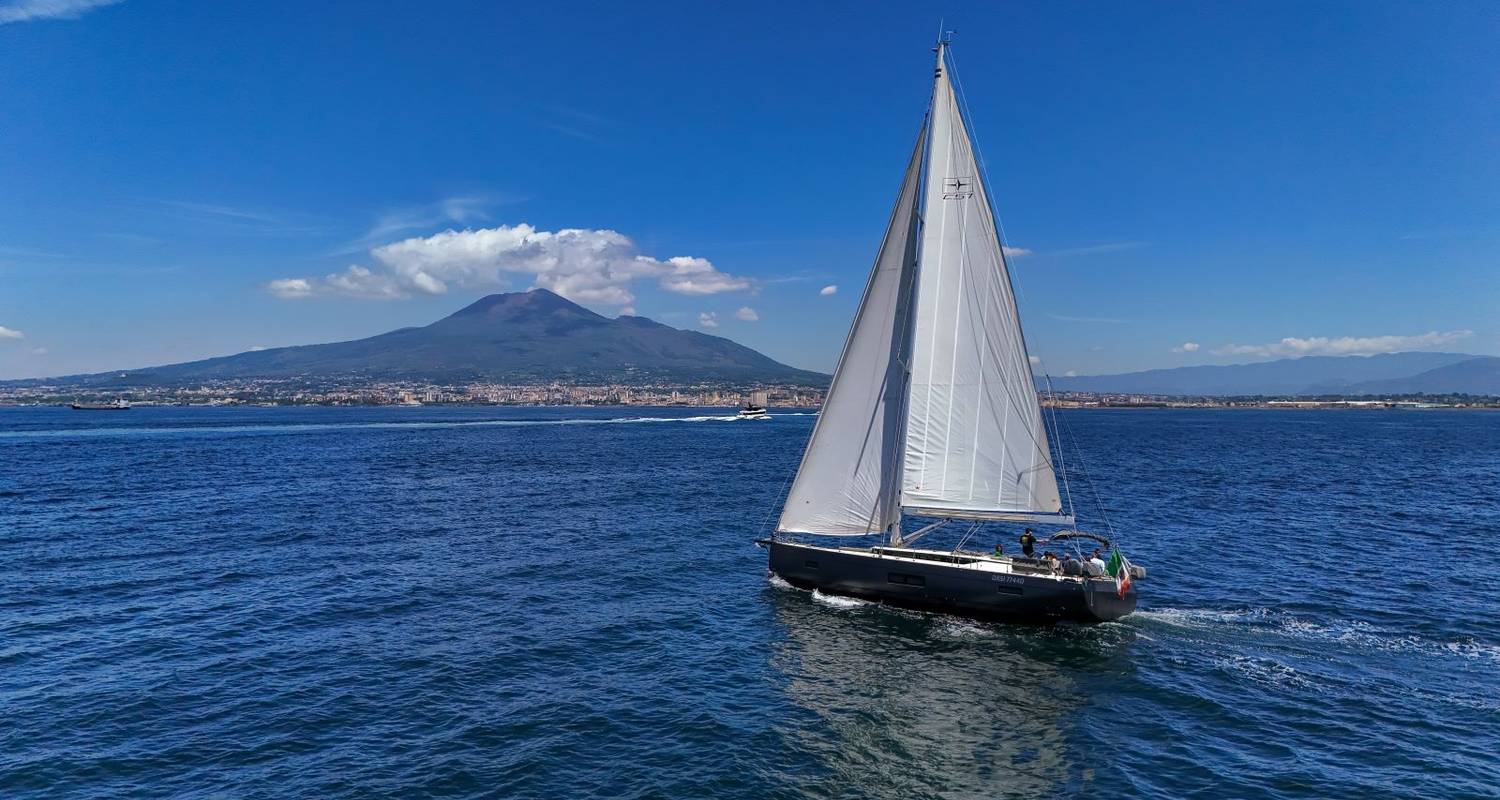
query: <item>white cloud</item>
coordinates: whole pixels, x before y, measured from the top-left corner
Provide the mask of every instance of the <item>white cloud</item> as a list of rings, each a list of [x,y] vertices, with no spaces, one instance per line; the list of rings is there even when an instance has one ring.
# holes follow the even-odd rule
[[[1034,365],[1038,365],[1041,363],[1041,359],[1037,356],[1031,354],[1028,358],[1030,364]]]
[[[1469,329],[1444,332],[1432,331],[1417,335],[1391,335],[1368,337],[1316,337],[1306,338],[1288,337],[1274,343],[1262,345],[1244,345],[1230,344],[1214,349],[1213,353],[1219,355],[1239,355],[1263,357],[1293,357],[1313,355],[1368,355],[1425,349],[1451,344],[1474,335]]]
[[[261,345],[254,345],[249,348],[249,352],[254,352],[263,351],[269,348],[265,346]]]
[[[21,331],[8,328],[4,326],[0,326],[0,338],[17,339],[24,338],[24,334]]]
[[[1077,377],[1077,370],[1069,370],[1063,373],[1063,377]]]
[[[618,310],[620,311],[617,313],[621,316],[636,316],[637,312],[635,306],[626,306]]]
[[[1010,258],[1017,258],[1030,255],[1034,252],[1029,249],[1020,247],[1002,246],[1003,255]]]
[[[0,24],[29,21],[40,19],[73,19],[90,10],[122,2],[124,0],[9,0],[9,2],[0,2]]]
[[[825,285],[819,292],[819,296],[830,296],[836,294],[838,287],[837,285]]]
[[[1196,352],[1200,349],[1200,345],[1195,342],[1185,342],[1182,344],[1171,348],[1171,352],[1178,353],[1191,353]]]
[[[369,298],[390,298],[443,294],[451,287],[498,287],[506,285],[511,274],[530,275],[534,285],[581,303],[627,306],[636,300],[629,286],[640,279],[655,280],[663,290],[686,295],[701,296],[752,288],[751,280],[722,272],[705,258],[679,256],[661,259],[640,253],[631,238],[612,230],[565,229],[554,232],[540,231],[527,224],[489,228],[445,231],[431,236],[410,238],[371,249],[370,253],[379,265],[375,270],[358,264],[321,279],[295,278],[272,281],[266,288],[281,297],[302,297],[312,294],[336,294]]]
[[[699,314],[698,322],[701,327],[708,328],[718,328],[717,314],[713,312],[703,312]]]
[[[295,299],[309,297],[313,294],[313,287],[310,280],[299,278],[273,280],[266,284],[266,289],[278,297],[285,299]]]
[[[31,350],[31,354],[38,356],[46,355],[48,351],[46,347],[36,347]]]
[[[737,310],[735,316],[742,321],[753,322],[759,321],[759,314],[752,308],[746,306]]]

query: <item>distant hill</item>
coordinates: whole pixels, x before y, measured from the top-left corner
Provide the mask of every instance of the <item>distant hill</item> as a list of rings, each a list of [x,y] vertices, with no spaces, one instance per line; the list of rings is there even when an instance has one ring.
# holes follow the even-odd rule
[[[1500,359],[1451,353],[1405,352],[1370,356],[1312,356],[1238,365],[1185,367],[1109,375],[1052,378],[1052,387],[1058,391],[1176,395],[1225,396],[1238,395],[1295,395],[1441,392],[1500,393],[1492,363]],[[1449,388],[1407,389],[1399,387],[1420,385]]]
[[[746,384],[762,382],[826,387],[830,376],[790,367],[725,338],[670,327],[640,316],[606,318],[542,288],[526,292],[490,295],[445,318],[424,327],[406,328],[355,341],[269,349],[165,366],[15,382],[10,384],[69,384],[92,387],[171,386],[226,379],[411,380],[439,383],[487,382],[512,383],[567,381],[634,384],[656,381],[684,383],[718,381]]]
[[[1409,377],[1363,382],[1351,387],[1350,394],[1449,394],[1462,393],[1480,395],[1500,395],[1500,357],[1474,357],[1467,360],[1429,370]]]

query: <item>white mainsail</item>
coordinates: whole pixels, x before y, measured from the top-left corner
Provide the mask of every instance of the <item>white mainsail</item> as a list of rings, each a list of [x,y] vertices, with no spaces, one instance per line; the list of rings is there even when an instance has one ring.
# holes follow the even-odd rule
[[[906,347],[910,328],[910,303],[916,259],[917,231],[917,206],[925,132],[925,125],[910,159],[888,227],[825,401],[779,520],[778,530],[829,535],[861,535],[884,530],[899,519],[902,430],[904,416]]]
[[[887,530],[898,523],[903,510],[918,516],[1020,520],[1061,514],[1062,505],[1005,259],[970,139],[947,74],[942,43],[929,116],[910,161],[886,234],[826,399],[781,516],[779,531],[831,535],[862,535]]]
[[[929,156],[906,432],[902,505],[918,515],[1001,519],[1060,513],[1061,503],[1033,378],[1001,245],[971,141],[951,85],[941,46],[930,116]]]

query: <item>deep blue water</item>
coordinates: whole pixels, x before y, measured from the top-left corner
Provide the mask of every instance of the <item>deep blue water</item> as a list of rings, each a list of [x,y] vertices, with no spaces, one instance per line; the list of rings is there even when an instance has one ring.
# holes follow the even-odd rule
[[[813,423],[809,415],[746,423],[701,418],[718,412],[623,409],[134,409],[125,413],[0,408],[0,797],[1045,797],[1066,796],[1331,797],[1500,795],[1500,630],[1495,593],[1500,526],[1500,414],[1478,412],[1078,411],[1062,415],[1128,555],[1149,568],[1139,612],[1120,624],[1017,629],[836,601],[773,585],[752,539],[764,530]],[[1075,473],[1081,517],[1102,529],[1103,519]]]

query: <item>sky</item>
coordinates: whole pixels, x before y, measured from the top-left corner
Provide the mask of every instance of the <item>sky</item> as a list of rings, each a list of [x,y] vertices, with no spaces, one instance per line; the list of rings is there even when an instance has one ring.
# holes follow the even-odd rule
[[[1492,2],[1020,3],[586,3],[0,0],[0,379],[134,368],[269,347],[351,339],[433,321],[489,293],[546,286],[608,316],[629,312],[734,339],[794,366],[831,372],[863,287],[930,93],[932,44],[941,24],[956,31],[953,54],[1008,245],[1028,342],[1049,374],[1092,374],[1292,356],[1423,349],[1500,354],[1500,4]]]

